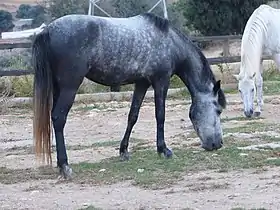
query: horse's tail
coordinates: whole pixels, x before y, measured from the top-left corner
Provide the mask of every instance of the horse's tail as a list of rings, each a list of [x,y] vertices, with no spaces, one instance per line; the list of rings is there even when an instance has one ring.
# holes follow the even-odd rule
[[[50,41],[49,32],[46,27],[42,32],[35,37],[32,48],[32,63],[34,71],[34,80],[33,89],[34,93],[33,98],[33,108],[34,112],[33,127],[33,134],[35,146],[35,150],[36,158],[39,157],[45,162],[46,159],[48,164],[52,164],[51,151],[51,123],[50,114],[52,103],[53,86],[51,64],[51,56]]]

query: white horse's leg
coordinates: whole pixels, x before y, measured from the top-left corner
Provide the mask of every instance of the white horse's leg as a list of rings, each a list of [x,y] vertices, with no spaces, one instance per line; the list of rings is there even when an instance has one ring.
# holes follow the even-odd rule
[[[273,60],[274,60],[279,71],[280,71],[280,54],[274,54],[273,56]]]
[[[261,59],[260,63],[260,67],[259,72],[256,76],[256,89],[257,101],[257,105],[256,110],[254,115],[258,117],[259,116],[260,116],[264,102],[263,101],[263,76],[262,78],[263,70],[263,63]]]

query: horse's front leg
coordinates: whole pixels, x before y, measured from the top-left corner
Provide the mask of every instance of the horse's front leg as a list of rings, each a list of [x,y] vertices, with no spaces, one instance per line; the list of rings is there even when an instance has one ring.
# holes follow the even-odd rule
[[[257,118],[258,117],[261,115],[262,108],[264,103],[263,100],[263,79],[262,75],[263,71],[263,63],[261,60],[260,67],[260,72],[257,74],[256,79],[256,89],[257,101],[257,105],[256,110],[254,114]]]
[[[165,111],[165,102],[169,85],[169,78],[157,78],[157,80],[153,82],[154,93],[155,107],[155,112],[157,124],[157,150],[158,154],[162,154],[163,153],[166,158],[172,157],[172,152],[171,150],[167,148],[165,141],[164,134]]]
[[[131,105],[130,110],[128,116],[127,127],[124,135],[122,140],[120,144],[120,151],[119,149],[120,156],[122,160],[129,160],[129,156],[128,149],[129,140],[133,127],[137,121],[141,105],[145,96],[146,92],[150,85],[147,81],[141,81],[137,83],[136,82],[134,91]]]

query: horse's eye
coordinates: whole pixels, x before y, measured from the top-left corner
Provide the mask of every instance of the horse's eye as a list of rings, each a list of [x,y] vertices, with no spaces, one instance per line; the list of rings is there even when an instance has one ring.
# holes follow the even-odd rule
[[[254,89],[255,88],[251,89],[251,92],[255,91],[254,90]]]
[[[217,110],[217,115],[221,115],[222,111],[221,110]]]

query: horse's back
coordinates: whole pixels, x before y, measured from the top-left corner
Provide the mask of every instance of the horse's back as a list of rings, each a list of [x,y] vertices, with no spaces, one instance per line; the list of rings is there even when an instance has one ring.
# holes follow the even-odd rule
[[[125,81],[132,80],[137,77],[138,78],[150,76],[155,73],[155,68],[159,71],[170,69],[172,64],[170,60],[170,48],[171,40],[168,33],[168,25],[165,24],[166,20],[157,19],[153,16],[142,16],[140,15],[128,18],[112,18],[83,15],[67,15],[52,22],[48,27],[51,39],[51,45],[58,62],[64,62],[63,67],[66,65],[71,66],[75,66],[80,65],[88,71],[88,76],[93,80],[107,85],[109,80],[117,83],[125,83]]]
[[[279,40],[279,45],[280,43],[280,39],[277,37],[280,37],[280,26],[279,22],[280,14],[280,10],[265,4],[263,4],[256,8],[249,18],[247,22],[243,33],[242,40],[242,45],[245,44],[249,44],[247,40],[250,39],[251,33],[255,34],[261,38],[262,37],[267,40],[270,40],[275,43],[275,41]],[[266,43],[264,44],[268,44],[270,43]]]

